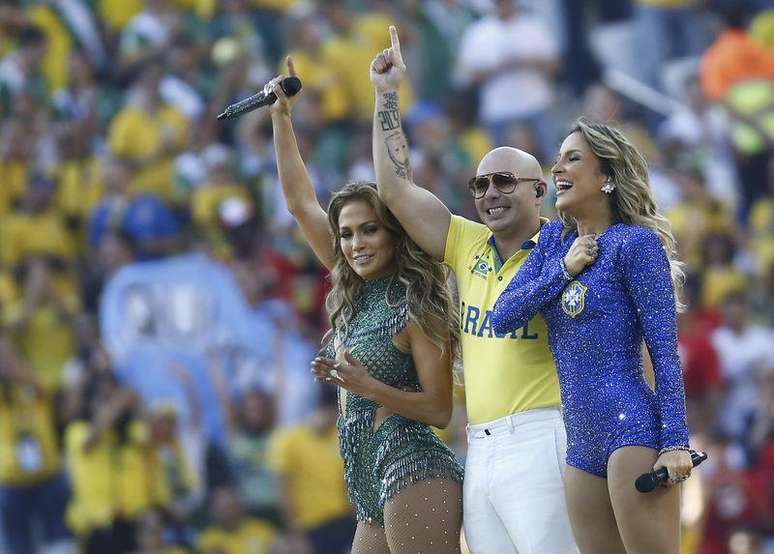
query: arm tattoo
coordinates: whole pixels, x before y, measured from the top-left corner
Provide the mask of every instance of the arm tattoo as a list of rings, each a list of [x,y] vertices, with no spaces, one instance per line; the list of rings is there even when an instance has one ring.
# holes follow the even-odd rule
[[[392,131],[401,127],[401,119],[399,109],[398,95],[397,92],[388,92],[383,95],[384,110],[376,113],[383,131]]]
[[[409,156],[409,148],[405,136],[401,130],[398,130],[385,136],[385,144],[390,159],[393,164],[395,173],[399,178],[411,179],[411,170]]]
[[[399,110],[398,92],[388,92],[383,95],[385,109],[390,110]]]

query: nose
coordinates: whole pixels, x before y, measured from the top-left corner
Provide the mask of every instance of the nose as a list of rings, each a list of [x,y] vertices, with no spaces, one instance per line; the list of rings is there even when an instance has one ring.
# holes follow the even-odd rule
[[[489,178],[488,185],[487,189],[484,196],[486,198],[499,198],[501,192],[494,186],[492,178]]]
[[[354,233],[352,237],[352,250],[355,251],[359,250],[363,247],[363,243],[362,239],[359,234],[360,233]]]
[[[552,174],[555,175],[559,173],[563,172],[563,168],[561,160],[557,160],[553,165],[551,169]]]

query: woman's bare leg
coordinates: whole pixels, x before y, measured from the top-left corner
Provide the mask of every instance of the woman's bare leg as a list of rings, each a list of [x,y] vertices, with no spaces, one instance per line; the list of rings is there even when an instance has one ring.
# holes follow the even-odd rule
[[[628,554],[678,554],[680,549],[680,485],[667,488],[660,487],[649,493],[640,493],[635,489],[634,482],[639,475],[651,471],[657,457],[657,452],[650,448],[634,446],[616,449],[608,461],[608,485],[610,497],[620,533]]]
[[[611,502],[606,479],[568,465],[565,474],[565,491],[572,530],[579,548],[582,554],[627,554],[620,536]]]

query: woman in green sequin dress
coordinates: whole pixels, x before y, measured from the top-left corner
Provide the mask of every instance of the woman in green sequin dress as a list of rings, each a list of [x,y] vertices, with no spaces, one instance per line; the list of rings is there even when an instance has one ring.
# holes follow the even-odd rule
[[[358,520],[352,553],[459,553],[462,510],[462,468],[451,451],[436,436],[429,426],[444,427],[449,423],[452,407],[451,349],[458,331],[443,267],[417,248],[379,198],[374,183],[352,183],[333,195],[327,214],[320,206],[298,150],[289,115],[295,98],[288,100],[279,85],[280,75],[269,85],[279,99],[271,108],[279,177],[288,208],[319,260],[330,270],[333,288],[326,301],[333,333],[324,350],[311,364],[316,378],[339,385],[339,415],[337,424],[349,496]],[[289,74],[294,75],[292,60],[288,59]]]

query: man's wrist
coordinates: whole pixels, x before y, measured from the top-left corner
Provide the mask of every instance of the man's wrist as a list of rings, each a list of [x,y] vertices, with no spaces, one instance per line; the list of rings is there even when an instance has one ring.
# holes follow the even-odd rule
[[[382,86],[384,87],[375,86],[374,91],[375,89],[375,94],[379,97],[385,94],[391,93],[398,94],[399,90],[397,87],[391,85],[389,86]]]

